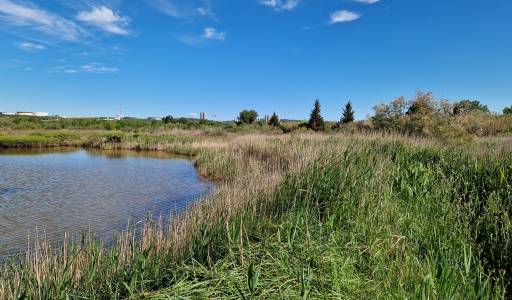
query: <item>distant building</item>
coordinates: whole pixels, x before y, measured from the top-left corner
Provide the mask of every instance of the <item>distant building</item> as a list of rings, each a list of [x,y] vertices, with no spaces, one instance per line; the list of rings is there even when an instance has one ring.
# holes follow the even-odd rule
[[[16,115],[19,116],[36,116],[34,112],[17,112]]]
[[[200,115],[200,120],[206,120],[206,113],[205,112],[201,112]]]
[[[265,115],[265,119],[264,117],[265,123],[269,123],[270,119],[271,118],[267,115]]]
[[[24,112],[20,111],[15,114],[15,115],[20,116],[24,116],[41,117],[48,117],[49,115],[49,113],[45,112]]]
[[[0,115],[11,116],[17,115],[15,114],[17,113],[10,112],[0,112]]]

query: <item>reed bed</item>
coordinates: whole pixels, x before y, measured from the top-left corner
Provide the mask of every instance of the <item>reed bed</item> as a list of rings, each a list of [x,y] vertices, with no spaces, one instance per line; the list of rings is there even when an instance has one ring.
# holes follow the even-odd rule
[[[95,147],[122,149],[152,148],[158,150],[185,152],[195,155],[197,168],[202,175],[218,181],[218,191],[167,223],[149,218],[143,225],[121,233],[113,247],[108,248],[90,238],[56,248],[44,243],[36,243],[26,255],[6,263],[0,276],[0,299],[298,299],[378,299],[401,298],[424,299],[501,299],[509,297],[512,265],[512,187],[512,155],[508,150],[510,140],[488,140],[464,147],[441,144],[434,140],[382,134],[346,135],[299,134],[273,136],[256,134],[239,136],[173,136],[115,138],[101,137]]]

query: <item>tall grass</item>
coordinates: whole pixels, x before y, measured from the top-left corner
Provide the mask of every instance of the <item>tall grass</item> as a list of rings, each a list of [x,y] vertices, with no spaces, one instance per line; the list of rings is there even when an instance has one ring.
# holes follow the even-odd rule
[[[70,146],[80,144],[81,137],[80,134],[67,131],[59,131],[57,132],[32,132],[24,134],[2,134],[0,131],[0,148],[38,148],[62,146]]]
[[[352,298],[491,299],[506,298],[511,278],[512,231],[511,214],[512,154],[504,150],[485,154],[489,142],[464,148],[443,146],[433,141],[378,134],[362,136],[293,135],[289,136],[248,135],[225,139],[174,141],[167,146],[181,145],[197,154],[196,161],[200,174],[220,181],[216,193],[167,224],[149,219],[142,228],[126,230],[112,248],[105,248],[99,243],[86,238],[82,242],[55,249],[46,244],[37,244],[27,256],[6,264],[0,279],[0,298],[61,299],[183,298],[266,299]]]

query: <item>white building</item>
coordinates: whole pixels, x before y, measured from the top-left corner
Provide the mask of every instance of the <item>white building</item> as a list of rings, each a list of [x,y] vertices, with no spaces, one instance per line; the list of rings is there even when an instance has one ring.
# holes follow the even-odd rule
[[[35,116],[35,113],[31,112],[17,112],[16,115],[19,116]]]
[[[41,117],[48,117],[49,115],[49,113],[47,112],[18,112],[14,115],[20,116],[24,116]]]

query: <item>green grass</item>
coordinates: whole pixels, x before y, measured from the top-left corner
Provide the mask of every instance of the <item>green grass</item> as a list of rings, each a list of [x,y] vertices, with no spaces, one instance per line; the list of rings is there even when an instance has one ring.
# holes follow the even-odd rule
[[[7,265],[0,281],[0,293],[17,298],[72,299],[121,299],[125,298],[174,299],[405,299],[495,299],[510,298],[512,274],[512,154],[508,152],[493,154],[472,150],[390,138],[350,138],[308,136],[283,139],[247,140],[227,149],[200,149],[197,160],[199,170],[208,177],[223,179],[226,186],[185,222],[197,224],[192,227],[172,227],[164,234],[157,224],[147,226],[142,243],[132,238],[133,234],[120,239],[120,245],[109,250],[93,242],[78,244],[56,256],[43,251],[42,258]],[[282,174],[274,188],[260,183],[248,184],[277,172]],[[184,232],[191,234],[181,244],[172,243]],[[241,202],[228,202],[239,193]],[[228,203],[237,204],[238,208],[228,207]]]
[[[58,131],[54,132],[50,131],[45,131],[43,132],[33,132],[26,134],[0,134],[0,148],[34,148],[51,147],[73,145],[77,143],[80,140],[81,134],[67,131]]]
[[[273,207],[266,207],[256,216],[250,213],[244,215],[217,238],[217,244],[209,242],[209,253],[201,256],[197,253],[175,271],[178,276],[169,288],[151,295],[153,299],[195,298],[336,299],[381,299],[398,298],[431,299],[498,299],[504,296],[505,283],[510,282],[511,254],[511,239],[512,229],[510,225],[511,173],[502,171],[511,167],[511,158],[488,158],[483,162],[459,152],[447,152],[431,149],[419,150],[407,149],[401,145],[374,145],[373,149],[354,149],[324,157],[302,173],[287,177],[274,196]],[[221,257],[217,261],[208,256]]]

